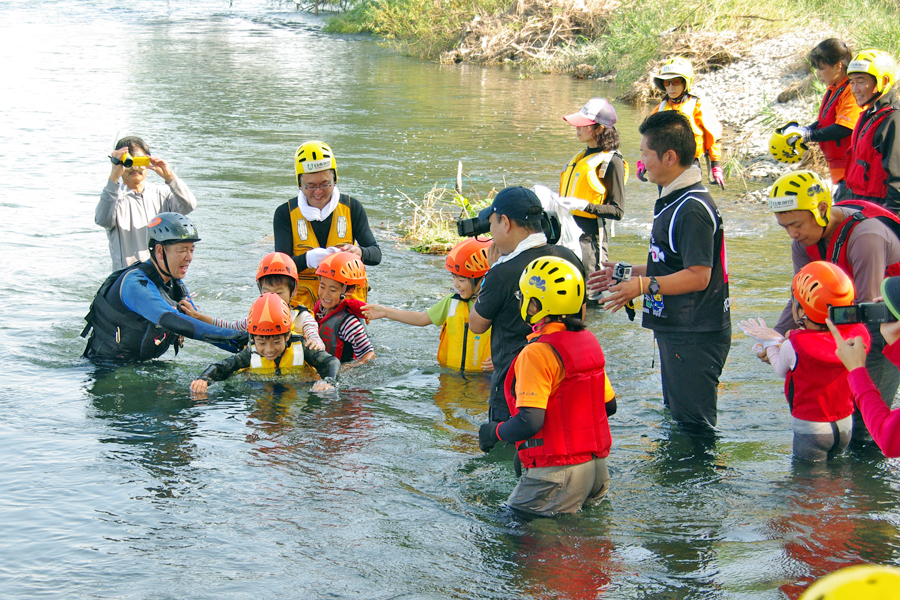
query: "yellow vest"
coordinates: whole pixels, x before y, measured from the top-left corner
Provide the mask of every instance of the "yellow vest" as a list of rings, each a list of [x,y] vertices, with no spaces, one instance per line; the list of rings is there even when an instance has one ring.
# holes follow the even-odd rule
[[[249,372],[262,375],[270,375],[305,372],[303,346],[298,342],[287,347],[285,351],[280,358],[277,364],[273,361],[265,358],[255,352],[255,348],[251,345],[251,364],[249,368]],[[295,347],[300,351],[294,352]]]
[[[575,197],[587,201],[592,204],[604,204],[608,191],[603,184],[602,180],[605,176],[611,160],[614,154],[622,155],[617,151],[597,152],[585,156],[586,150],[582,150],[571,159],[561,174],[559,193],[560,197]],[[587,218],[598,219],[597,215],[574,209],[571,214]],[[628,175],[628,164],[624,160],[626,182]]]
[[[450,303],[447,319],[442,326],[437,358],[439,363],[443,366],[466,371],[483,371],[482,364],[485,360],[491,357],[490,329],[482,334],[476,334],[468,330],[469,312],[469,305],[467,301],[454,298]]]
[[[694,113],[697,105],[698,98],[694,96],[690,96],[686,101],[677,106],[673,106],[668,99],[663,99],[657,108],[657,112],[668,110],[676,110],[686,115],[690,122],[696,143],[696,151],[695,158],[699,159],[705,153],[704,146],[703,133],[696,121]]]
[[[290,214],[292,226],[293,248],[293,256],[300,256],[315,248],[337,246],[354,243],[350,213],[349,196],[341,195],[339,202],[332,215],[331,227],[325,247],[319,243],[310,223],[301,213],[297,199],[292,199],[290,203]],[[311,310],[317,299],[318,279],[315,274],[316,268],[307,268],[298,274],[298,285],[292,300],[293,305],[302,304]],[[349,296],[360,299],[363,303],[367,300],[368,282],[363,285],[357,286]]]

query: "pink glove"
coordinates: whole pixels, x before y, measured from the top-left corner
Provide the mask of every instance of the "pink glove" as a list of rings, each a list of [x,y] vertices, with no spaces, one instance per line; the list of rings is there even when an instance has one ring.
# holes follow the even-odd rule
[[[724,174],[723,168],[720,166],[713,166],[711,170],[711,176],[714,182],[718,185],[724,190],[725,189]]]
[[[641,160],[638,160],[636,164],[636,174],[639,180],[643,181],[647,181],[646,176],[645,178],[646,169],[644,165]]]

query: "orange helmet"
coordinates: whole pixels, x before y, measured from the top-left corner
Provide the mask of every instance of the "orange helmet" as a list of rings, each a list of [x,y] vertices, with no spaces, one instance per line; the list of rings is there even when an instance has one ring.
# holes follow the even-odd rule
[[[316,275],[325,277],[336,281],[345,285],[363,285],[366,281],[365,267],[358,256],[350,252],[338,252],[329,255],[322,260],[316,271]]]
[[[251,307],[248,317],[248,332],[252,335],[269,336],[290,333],[292,323],[290,309],[286,303],[275,293],[264,293],[255,300]]]
[[[298,282],[298,274],[295,263],[291,257],[286,254],[279,252],[272,252],[263,257],[259,264],[255,280],[259,281],[262,277],[272,275],[279,275],[286,276]]]
[[[463,277],[474,278],[479,278],[485,275],[489,268],[487,256],[488,249],[492,243],[492,240],[479,240],[475,238],[467,238],[453,247],[447,257],[445,265],[446,269],[452,273]]]
[[[795,275],[792,285],[792,295],[799,302],[808,318],[815,323],[824,324],[828,316],[828,306],[848,306],[852,305],[855,295],[853,283],[847,274],[838,266],[826,261],[816,261],[806,265]]]

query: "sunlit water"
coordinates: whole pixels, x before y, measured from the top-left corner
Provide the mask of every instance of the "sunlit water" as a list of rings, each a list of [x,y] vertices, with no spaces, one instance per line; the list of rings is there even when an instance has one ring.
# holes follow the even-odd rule
[[[861,450],[816,469],[791,464],[791,431],[780,382],[750,355],[748,340],[737,332],[721,387],[719,435],[710,443],[678,433],[662,408],[651,335],[624,317],[591,312],[589,322],[605,349],[620,408],[613,420],[612,489],[608,501],[579,515],[522,523],[501,507],[514,482],[509,450],[482,455],[473,434],[485,415],[486,379],[442,371],[436,364],[437,330],[380,321],[369,326],[379,354],[375,362],[346,372],[339,395],[317,397],[302,382],[252,384],[238,376],[212,387],[207,401],[198,404],[189,397],[188,382],[222,353],[190,342],[178,357],[104,373],[82,360],[79,333],[92,295],[110,269],[105,233],[93,224],[94,209],[109,168],[106,156],[116,138],[136,132],[188,182],[200,201],[192,217],[203,237],[186,283],[209,314],[239,318],[255,296],[255,264],[270,248],[274,208],[295,193],[292,154],[304,139],[325,139],[338,153],[341,188],[364,202],[385,254],[383,264],[370,270],[373,301],[422,311],[449,291],[442,258],[416,255],[397,239],[398,223],[433,184],[451,184],[460,159],[475,193],[512,184],[556,184],[563,163],[580,148],[562,117],[593,95],[615,96],[615,90],[563,77],[466,66],[444,67],[399,56],[367,38],[324,36],[321,19],[261,2],[171,2],[156,3],[19,1],[0,3],[0,160],[3,164],[0,347],[5,364],[0,392],[0,596],[7,598],[783,598],[795,598],[808,582],[843,565],[858,562],[897,563],[897,464]],[[731,191],[716,194],[727,223],[734,318],[777,315],[786,296],[790,273],[788,242],[764,209],[736,204]],[[627,187],[627,214],[613,242],[613,258],[643,262],[656,186],[631,180]],[[637,158],[639,113],[619,105],[624,154],[633,166]]]

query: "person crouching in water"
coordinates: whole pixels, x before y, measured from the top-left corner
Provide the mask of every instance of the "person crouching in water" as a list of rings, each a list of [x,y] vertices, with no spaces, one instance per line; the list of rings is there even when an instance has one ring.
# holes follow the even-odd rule
[[[206,393],[210,381],[223,381],[237,371],[245,370],[260,375],[280,375],[296,373],[306,373],[305,363],[314,367],[322,379],[316,382],[311,389],[316,392],[331,390],[340,370],[340,362],[325,351],[312,349],[303,344],[303,335],[291,334],[292,322],[290,308],[282,298],[273,293],[264,293],[253,302],[248,317],[248,330],[252,344],[234,355],[207,368],[197,380],[192,381],[190,388],[194,394]]]
[[[359,257],[349,252],[340,252],[324,257],[315,272],[319,279],[318,296],[314,309],[315,316],[320,328],[320,335],[325,345],[326,351],[339,359],[341,363],[352,362],[362,364],[375,357],[374,348],[364,325],[365,317],[361,310],[363,302],[349,296],[358,285],[367,285],[366,280],[365,267]]]
[[[785,378],[785,393],[792,416],[793,454],[798,459],[814,462],[827,460],[844,452],[851,439],[854,403],[848,380],[848,374],[836,352],[836,342],[826,325],[829,306],[839,307],[852,306],[855,295],[854,286],[848,275],[838,266],[826,261],[816,261],[806,265],[795,275],[792,285],[792,315],[800,329],[789,331],[786,339],[765,325],[764,321],[747,320],[740,324],[745,333],[761,342],[777,375]],[[847,339],[861,337],[868,351],[871,339],[864,324],[838,325],[839,333]]]
[[[577,512],[584,505],[598,502],[609,490],[609,475],[606,458],[610,453],[611,437],[608,419],[616,410],[616,402],[605,372],[605,359],[598,341],[580,319],[585,290],[584,281],[577,267],[559,257],[541,257],[529,263],[519,280],[519,299],[522,317],[534,330],[527,344],[513,362],[505,381],[506,398],[512,416],[508,421],[484,423],[479,430],[479,446],[486,453],[500,441],[515,442],[524,471],[507,504],[514,510],[527,515],[546,516]]]
[[[470,310],[478,295],[482,280],[489,268],[487,252],[493,241],[489,239],[468,238],[455,245],[446,258],[445,267],[452,275],[455,294],[448,295],[425,312],[413,311],[390,308],[375,304],[366,304],[361,310],[369,320],[385,318],[416,326],[436,325],[441,327],[437,359],[440,365],[465,371],[494,371],[491,359],[490,330],[480,335],[470,331],[468,318]]]

